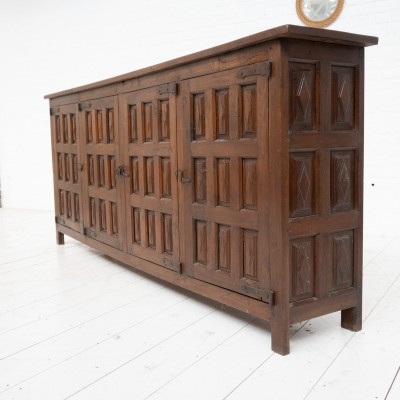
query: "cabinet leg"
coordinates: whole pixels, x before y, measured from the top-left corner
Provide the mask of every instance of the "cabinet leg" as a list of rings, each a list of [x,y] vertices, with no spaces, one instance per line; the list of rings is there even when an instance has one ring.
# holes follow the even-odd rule
[[[271,321],[271,350],[283,356],[290,353],[290,339],[289,326],[284,326],[278,322]]]
[[[56,241],[58,245],[64,245],[65,243],[64,236],[65,235],[57,230],[56,233]]]
[[[341,326],[346,329],[353,331],[360,331],[362,328],[362,311],[360,306],[356,307],[355,307],[341,311]]]

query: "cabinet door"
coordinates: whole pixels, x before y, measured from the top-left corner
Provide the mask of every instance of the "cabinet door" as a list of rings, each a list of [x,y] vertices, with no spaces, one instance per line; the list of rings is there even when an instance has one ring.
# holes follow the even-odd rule
[[[121,202],[123,187],[123,180],[117,177],[117,168],[120,163],[119,156],[118,113],[117,97],[108,97],[94,100],[79,104],[82,135],[83,163],[84,178],[83,191],[84,197],[83,201],[84,207],[84,232],[87,236],[119,249],[123,248],[123,230],[122,223],[123,219]]]
[[[181,179],[179,183],[184,219],[180,226],[181,240],[184,246],[186,273],[207,282],[256,297],[269,286],[268,193],[268,81],[269,63],[265,62],[189,80],[183,86],[180,106],[183,110],[183,119],[179,120],[178,128],[183,134],[180,158]]]
[[[77,126],[78,110],[78,104],[72,104],[51,108],[51,124],[53,155],[54,184],[55,196],[55,204],[56,222],[79,232],[83,232],[82,204],[81,187],[81,161],[79,151],[79,135]]]
[[[177,230],[178,209],[177,188],[175,175],[176,167],[176,86],[172,84],[137,91],[121,96],[121,122],[124,142],[123,146],[126,175],[126,199],[127,247],[129,253],[174,270],[180,270]]]

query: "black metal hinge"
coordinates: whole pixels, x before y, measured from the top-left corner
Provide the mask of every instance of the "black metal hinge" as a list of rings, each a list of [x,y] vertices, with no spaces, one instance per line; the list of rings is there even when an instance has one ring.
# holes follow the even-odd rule
[[[78,108],[79,111],[82,111],[86,109],[90,109],[92,105],[90,102],[85,102],[87,103],[79,103]]]
[[[182,265],[180,262],[165,258],[162,261],[162,265],[167,268],[172,270],[180,274],[182,273]]]
[[[60,112],[60,108],[58,107],[51,107],[50,110],[50,115],[53,115]]]
[[[178,93],[178,84],[174,82],[175,83],[171,83],[159,86],[158,89],[158,93],[159,95],[166,94],[173,94],[177,95]]]
[[[56,216],[55,219],[55,223],[56,223],[60,224],[65,225],[65,220],[62,218],[58,216]]]
[[[97,233],[94,231],[88,228],[85,228],[84,231],[84,235],[89,237],[91,238],[95,238],[97,237]]]
[[[244,285],[243,284],[242,289],[245,293],[250,295],[250,296],[259,298],[262,301],[267,303],[271,306],[273,305],[274,299],[274,292],[270,290],[266,289],[261,289],[252,287],[250,286]]]
[[[239,73],[239,78],[243,79],[249,76],[260,75],[265,75],[269,77],[271,76],[271,62],[267,61],[268,62],[263,62],[247,67],[242,68]]]

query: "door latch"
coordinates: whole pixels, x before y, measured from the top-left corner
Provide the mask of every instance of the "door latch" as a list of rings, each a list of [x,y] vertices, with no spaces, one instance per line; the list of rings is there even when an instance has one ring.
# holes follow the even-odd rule
[[[126,171],[124,166],[121,165],[116,168],[116,176],[126,177],[130,176],[129,175]]]
[[[178,169],[175,173],[175,175],[179,181],[180,180],[183,184],[189,183],[191,182],[191,178],[187,177],[184,177],[184,175],[183,171],[179,170]]]

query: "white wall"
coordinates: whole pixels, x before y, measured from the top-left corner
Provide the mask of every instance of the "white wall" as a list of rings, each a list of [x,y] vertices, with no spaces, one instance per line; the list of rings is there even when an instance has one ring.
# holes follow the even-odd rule
[[[48,107],[43,95],[110,77],[216,45],[283,24],[302,24],[295,12],[295,0],[111,0],[16,0],[10,1],[0,0],[0,178],[3,195],[3,207],[12,208],[49,209],[53,208]],[[400,22],[400,10],[398,0],[346,0],[342,15],[330,28],[380,37],[380,45],[366,49],[366,196],[371,199],[380,197],[383,189],[392,186],[399,171],[395,144],[386,147],[388,141],[399,144],[400,128],[397,98],[400,87],[400,43],[398,29]],[[393,195],[389,203],[394,201]]]

